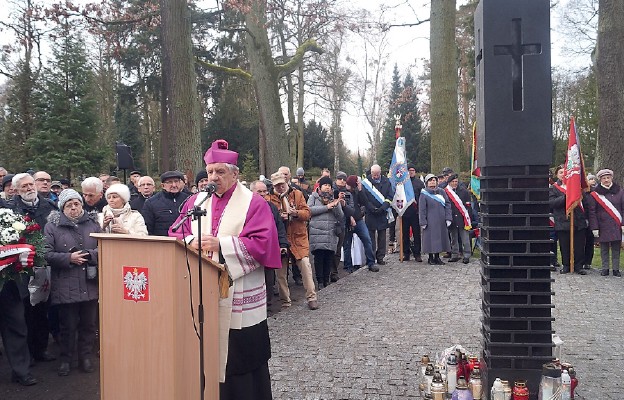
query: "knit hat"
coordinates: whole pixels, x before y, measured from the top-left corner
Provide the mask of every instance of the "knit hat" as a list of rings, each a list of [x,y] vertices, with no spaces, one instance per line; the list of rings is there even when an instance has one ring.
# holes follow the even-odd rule
[[[332,185],[332,181],[330,177],[324,176],[325,177],[321,177],[318,181],[319,187],[325,184],[327,184]]]
[[[217,163],[226,163],[234,165],[237,165],[238,153],[235,152],[228,149],[228,142],[222,139],[219,139],[214,141],[209,149],[205,152],[204,160],[206,164]]]
[[[116,194],[123,199],[126,204],[130,199],[130,192],[128,187],[124,184],[113,184],[106,190],[105,195],[107,199],[109,194],[114,193]]]
[[[271,175],[271,181],[272,185],[276,185],[282,183],[286,183],[286,181],[284,175],[280,172],[276,172]]]
[[[357,184],[358,180],[356,175],[351,175],[347,177],[346,181],[347,185],[348,185],[353,188],[357,186]]]
[[[425,181],[423,182],[427,183],[430,180],[434,178],[438,179],[437,178],[436,175],[430,173],[425,176]]]
[[[590,174],[587,175],[587,180],[595,179],[598,178],[594,175],[590,173]]]
[[[73,189],[67,189],[63,190],[59,195],[58,200],[58,205],[60,210],[62,211],[66,202],[73,199],[77,199],[82,203],[80,204],[84,204],[82,196],[77,192]]]
[[[613,176],[613,171],[609,169],[601,169],[596,175],[598,179],[601,179],[602,176],[606,176],[608,175]]]
[[[303,168],[302,167],[298,167],[300,168],[297,168],[296,172],[296,176],[304,176],[305,174],[305,172]]]
[[[347,179],[347,175],[346,173],[342,171],[338,171],[336,174],[336,179],[345,179],[345,180]]]
[[[197,186],[202,179],[207,179],[208,177],[207,171],[206,170],[202,170],[198,172],[195,178],[195,186],[196,184]]]

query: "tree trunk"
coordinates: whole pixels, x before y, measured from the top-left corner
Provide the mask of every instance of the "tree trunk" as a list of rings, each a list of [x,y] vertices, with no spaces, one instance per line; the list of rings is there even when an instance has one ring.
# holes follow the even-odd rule
[[[298,91],[297,114],[297,140],[296,167],[304,167],[304,127],[305,123],[304,118],[304,105],[305,91],[304,70],[303,61],[298,68]]]
[[[162,27],[163,37],[163,53],[168,55],[164,58],[168,64],[168,82],[169,94],[167,111],[170,125],[170,137],[175,145],[174,167],[192,177],[202,166],[202,154],[199,117],[199,102],[197,96],[197,85],[191,39],[191,25],[190,14],[186,0],[161,0]]]
[[[431,99],[430,106],[431,140],[431,165],[433,173],[438,173],[445,167],[450,167],[459,172],[460,164],[460,141],[458,115],[457,52],[455,41],[455,34],[456,0],[431,0],[430,40],[431,74]]]
[[[597,162],[596,169],[608,168],[614,170],[614,177],[617,182],[622,183],[624,175],[624,159],[621,154],[624,147],[624,83],[624,73],[624,26],[621,22],[624,18],[624,2],[620,0],[599,0],[598,41],[596,59],[598,95],[599,121],[597,148],[597,157],[601,157]]]
[[[256,95],[261,127],[266,137],[266,155],[265,160],[267,173],[276,172],[281,165],[288,165],[289,158],[288,145],[277,82],[278,82],[278,72],[272,57],[271,49],[266,27],[266,0],[251,1],[251,10],[245,14],[245,21],[248,32],[245,36],[245,45]]]

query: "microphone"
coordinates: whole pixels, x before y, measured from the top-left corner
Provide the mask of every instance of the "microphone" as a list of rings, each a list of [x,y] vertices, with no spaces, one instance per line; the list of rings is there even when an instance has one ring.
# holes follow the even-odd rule
[[[208,197],[209,197],[216,192],[217,188],[217,186],[216,184],[211,182],[212,183],[207,184],[207,186],[201,191],[208,193]]]

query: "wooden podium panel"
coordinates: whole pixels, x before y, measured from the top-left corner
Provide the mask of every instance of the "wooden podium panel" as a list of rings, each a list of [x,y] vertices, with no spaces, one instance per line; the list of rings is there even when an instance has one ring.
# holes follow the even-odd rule
[[[190,300],[191,296],[189,282],[192,281],[193,312],[196,326],[199,332],[198,311],[199,298],[198,275],[198,254],[189,248],[188,259],[191,275],[187,268],[187,258],[183,244],[174,238],[155,236],[145,236],[141,237],[115,234],[91,234],[98,239],[99,263],[100,357],[100,378],[101,400],[148,400],[200,399],[199,376],[199,339],[194,329]],[[206,384],[205,399],[218,400],[219,381],[218,316],[218,271],[206,263],[203,268],[204,314],[204,345]],[[134,299],[124,285],[124,274],[135,272],[134,266],[137,272],[147,272],[147,289]]]

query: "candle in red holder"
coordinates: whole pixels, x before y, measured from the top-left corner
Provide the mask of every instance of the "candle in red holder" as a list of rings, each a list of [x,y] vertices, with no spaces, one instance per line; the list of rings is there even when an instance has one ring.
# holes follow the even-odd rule
[[[520,380],[515,382],[513,390],[513,395],[512,400],[528,400],[529,398],[529,391],[527,387],[526,386],[526,381]]]

